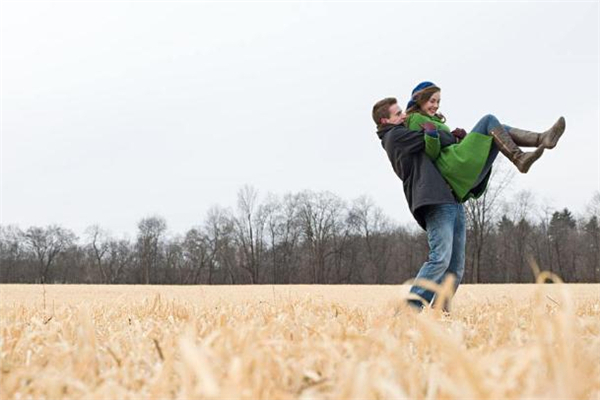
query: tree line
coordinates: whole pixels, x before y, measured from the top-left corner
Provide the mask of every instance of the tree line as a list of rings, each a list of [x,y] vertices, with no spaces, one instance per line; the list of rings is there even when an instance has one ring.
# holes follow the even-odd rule
[[[178,284],[397,284],[413,278],[428,256],[427,235],[414,224],[410,227],[392,222],[367,195],[347,203],[332,192],[305,191],[281,196],[269,195],[260,202],[257,189],[247,186],[239,190],[236,209],[212,206],[203,222],[182,234],[168,234],[166,220],[160,216],[149,216],[138,221],[136,239],[119,239],[98,225],[90,226],[80,238],[67,228],[55,225],[23,229],[13,225],[0,225],[0,283]],[[541,269],[555,272],[567,282],[600,282],[600,191],[594,194],[584,215],[576,217],[566,208],[556,210],[536,206],[531,192],[520,192],[509,202],[501,196],[511,178],[508,173],[501,179],[495,178],[484,196],[466,204],[467,232],[466,270],[463,283],[522,283],[534,281],[529,259],[534,259]]]

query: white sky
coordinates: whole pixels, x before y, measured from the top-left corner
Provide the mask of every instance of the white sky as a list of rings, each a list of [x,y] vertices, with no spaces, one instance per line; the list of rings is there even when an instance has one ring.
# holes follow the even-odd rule
[[[530,189],[542,203],[581,212],[600,185],[599,108],[599,2],[523,3],[306,3],[91,2],[1,2],[1,223],[25,226],[58,223],[79,233],[94,222],[116,233],[135,233],[137,220],[154,213],[165,217],[171,231],[180,233],[203,221],[210,205],[236,206],[236,193],[245,183],[255,186],[261,194],[329,190],[348,200],[367,193],[394,220],[414,225],[403,192],[376,135],[370,112],[375,101],[387,96],[397,96],[404,107],[414,85],[428,79],[442,87],[442,110],[450,126],[470,129],[483,114],[494,113],[503,123],[524,128],[547,129],[561,114],[567,118],[567,130],[556,149],[546,152],[527,175],[517,174],[512,190]]]

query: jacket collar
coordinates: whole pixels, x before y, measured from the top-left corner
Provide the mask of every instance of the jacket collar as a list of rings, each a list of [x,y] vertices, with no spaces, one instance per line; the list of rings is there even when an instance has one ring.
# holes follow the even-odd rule
[[[382,140],[385,134],[391,130],[395,128],[400,127],[404,128],[404,125],[385,124],[383,125],[382,125],[380,129],[378,129],[377,133],[378,137]]]

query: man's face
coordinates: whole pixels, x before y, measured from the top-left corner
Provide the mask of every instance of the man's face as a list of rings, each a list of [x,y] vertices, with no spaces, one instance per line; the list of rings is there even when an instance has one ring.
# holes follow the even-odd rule
[[[404,122],[406,118],[406,113],[403,112],[398,105],[399,104],[395,104],[389,107],[390,118],[385,118],[384,117],[383,122],[387,124],[399,125],[403,123],[405,123]]]

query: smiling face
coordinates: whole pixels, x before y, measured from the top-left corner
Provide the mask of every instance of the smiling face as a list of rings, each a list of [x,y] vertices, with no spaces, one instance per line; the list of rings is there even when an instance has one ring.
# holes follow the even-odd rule
[[[441,99],[441,91],[436,91],[426,100],[419,106],[422,112],[431,117],[437,114],[440,105]]]

